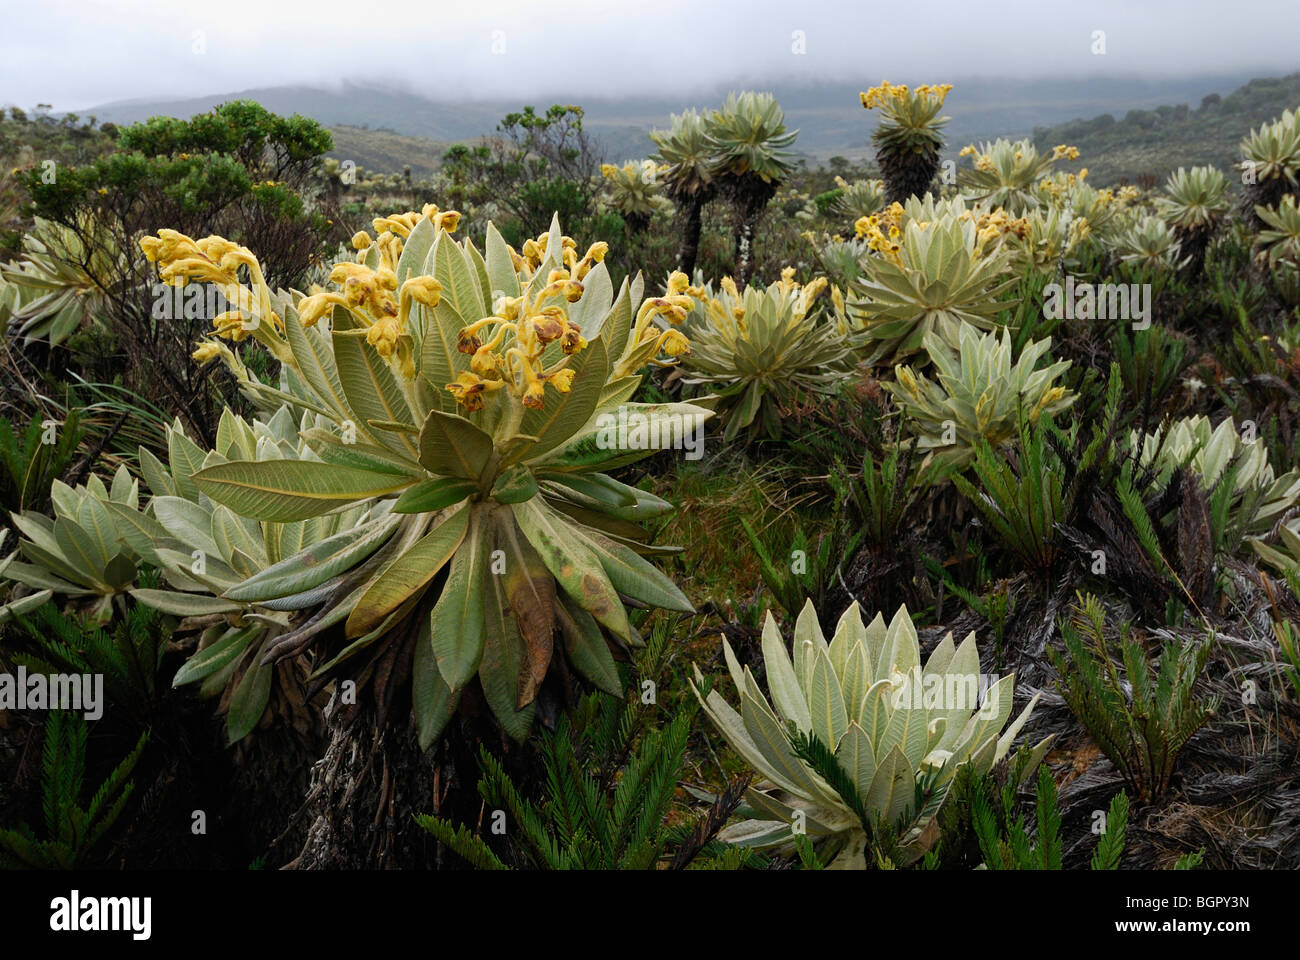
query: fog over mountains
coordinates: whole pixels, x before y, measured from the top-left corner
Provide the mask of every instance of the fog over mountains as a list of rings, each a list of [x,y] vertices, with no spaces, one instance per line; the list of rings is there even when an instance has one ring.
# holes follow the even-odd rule
[[[730,89],[754,88],[775,92],[785,110],[788,126],[800,130],[796,150],[816,161],[839,153],[854,159],[870,156],[869,139],[877,116],[861,109],[858,93],[876,81],[864,76],[861,82],[814,82],[740,83],[683,96],[603,98],[594,94],[526,100],[438,100],[410,89],[388,88],[373,83],[347,82],[334,87],[291,85],[219,92],[203,97],[173,100],[137,100],[109,102],[81,112],[120,124],[140,121],[155,115],[187,117],[234,98],[254,99],[276,113],[307,115],[330,127],[346,126],[381,130],[448,143],[491,134],[503,116],[529,103],[541,109],[553,102],[576,103],[584,107],[587,125],[610,161],[643,156],[653,148],[645,133],[668,123],[670,115],[688,107],[710,108],[717,105]],[[1208,93],[1227,94],[1251,78],[1245,74],[1208,74],[1188,78],[1092,77],[1073,80],[1056,77],[1038,79],[956,78],[944,112],[952,118],[945,132],[951,153],[972,140],[1028,135],[1036,128],[1110,112],[1120,119],[1130,110],[1185,103],[1194,109]],[[901,77],[901,81],[924,82],[922,78]]]

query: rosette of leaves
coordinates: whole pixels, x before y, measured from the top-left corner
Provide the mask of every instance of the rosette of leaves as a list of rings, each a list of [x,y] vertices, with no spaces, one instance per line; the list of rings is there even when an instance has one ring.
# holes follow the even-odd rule
[[[1293,196],[1286,196],[1273,208],[1258,206],[1255,211],[1266,228],[1261,229],[1256,239],[1261,259],[1266,258],[1269,265],[1276,273],[1289,269],[1293,271],[1300,263],[1300,208]]]
[[[1251,131],[1241,143],[1243,181],[1242,210],[1254,229],[1261,227],[1256,207],[1274,207],[1287,195],[1295,195],[1300,185],[1300,114],[1286,109],[1279,118]]]
[[[692,109],[670,117],[671,123],[668,130],[653,130],[649,135],[659,149],[655,157],[665,168],[661,174],[664,191],[669,199],[680,209],[683,221],[683,236],[677,259],[678,267],[689,276],[695,272],[702,221],[702,208],[715,197],[718,188],[711,169],[714,161],[713,147],[709,135],[707,118]]]
[[[582,258],[557,224],[516,252],[490,227],[484,250],[452,237],[456,216],[433,208],[375,220],[378,236],[357,235],[357,260],[334,268],[335,290],[317,292],[275,315],[252,253],[222,241],[203,246],[172,235],[147,244],[165,277],[181,275],[243,286],[238,267],[247,267],[250,288],[227,297],[249,315],[222,331],[248,330],[282,359],[282,385],[248,384],[330,424],[300,432],[317,459],[270,458],[206,463],[191,476],[199,492],[243,520],[278,525],[324,517],[389,497],[395,524],[382,546],[363,559],[345,552],[328,563],[312,549],[285,556],[223,592],[230,601],[294,609],[293,629],[328,618],[339,628],[314,635],[320,681],[347,675],[372,686],[376,703],[391,704],[394,684],[408,678],[421,745],[434,743],[474,678],[493,713],[511,737],[526,738],[551,664],[561,659],[601,689],[621,694],[612,654],[641,641],[628,618],[627,603],[690,611],[687,598],[643,557],[654,552],[638,522],[664,513],[670,505],[603,472],[675,445],[712,414],[696,404],[629,404],[641,377],[635,373],[659,350],[685,346],[648,320],[683,309],[674,297],[651,298],[636,308],[640,284],[625,282],[615,296],[598,243]]]
[[[619,166],[604,164],[600,167],[601,174],[608,185],[608,197],[610,205],[621,215],[632,233],[639,233],[646,229],[655,213],[664,213],[671,210],[671,205],[662,194],[662,187],[658,180],[658,167],[653,160],[629,161]]]
[[[53,518],[34,511],[10,514],[11,521],[20,535],[16,551],[0,562],[0,580],[9,581],[32,591],[0,607],[0,621],[29,611],[58,595],[72,599],[92,623],[104,623],[125,609],[125,595],[135,582],[140,555],[130,546],[110,509],[116,504],[134,512],[139,506],[139,483],[122,464],[107,487],[99,477],[92,474],[86,483],[73,488],[56,479],[52,485]]]
[[[836,181],[840,188],[839,193],[831,206],[835,214],[847,222],[851,223],[863,217],[878,213],[885,208],[884,181],[877,179],[866,179],[847,182],[837,176]]]
[[[935,462],[963,469],[974,458],[977,438],[983,438],[993,449],[1017,436],[1022,415],[1028,424],[1035,424],[1044,412],[1054,416],[1072,405],[1077,396],[1054,382],[1071,364],[1061,360],[1038,369],[1038,363],[1050,350],[1052,338],[1028,342],[1014,362],[1010,331],[982,335],[973,327],[962,324],[957,351],[950,350],[935,333],[928,334],[922,344],[933,362],[937,379],[932,381],[904,365],[895,369],[896,381],[882,384],[904,412],[918,450],[935,454]]]
[[[1168,177],[1164,195],[1155,198],[1156,209],[1174,229],[1182,252],[1188,255],[1188,270],[1194,274],[1199,274],[1203,267],[1206,250],[1216,228],[1229,208],[1227,196],[1228,180],[1222,172],[1211,166],[1194,166],[1190,170],[1181,167]]]
[[[830,394],[849,377],[848,346],[837,326],[825,317],[815,299],[827,284],[823,277],[804,287],[794,281],[792,268],[785,269],[781,280],[762,290],[747,287],[742,295],[730,278],[724,278],[716,295],[708,289],[684,324],[691,343],[691,352],[682,359],[686,385],[706,385],[723,397],[724,440],[730,441],[746,430],[750,437],[781,437],[783,410],[799,397]]]
[[[85,226],[80,232],[38,217],[30,231],[24,235],[21,258],[10,264],[0,264],[0,275],[13,290],[10,321],[16,326],[16,333],[30,341],[47,338],[51,346],[57,346],[83,327],[97,324],[106,312],[112,297],[94,279],[124,272],[113,265],[122,255],[101,233]],[[94,237],[96,244],[89,251],[83,237]]]
[[[801,831],[813,842],[837,849],[831,869],[865,869],[868,849],[876,853],[887,835],[905,863],[918,858],[935,838],[928,830],[959,768],[969,764],[975,774],[987,773],[1007,752],[1035,706],[1036,696],[1003,733],[1013,707],[1014,676],[1000,677],[979,696],[980,661],[973,633],[958,646],[949,632],[922,666],[916,630],[904,605],[887,625],[880,613],[866,626],[855,601],[842,616],[828,644],[810,601],[796,619],[792,651],[787,648],[770,613],[765,621],[761,643],[770,700],[724,638],[723,649],[729,673],[741,700],[738,713],[716,689],[702,697],[703,676],[696,667],[693,688],[708,716],[732,748],[764,779],[745,795],[757,817],[728,826],[719,839],[759,849],[791,845]],[[1032,747],[1030,770],[1045,753],[1051,738]]]
[[[1159,216],[1149,215],[1140,218],[1135,224],[1117,234],[1111,241],[1109,245],[1113,253],[1123,262],[1156,272],[1176,271],[1185,267],[1191,258],[1182,255],[1181,245],[1176,232]]]
[[[1136,431],[1130,434],[1130,448],[1138,453],[1141,465],[1157,472],[1151,487],[1163,487],[1176,470],[1186,466],[1197,476],[1204,491],[1209,493],[1228,477],[1234,487],[1225,507],[1233,514],[1233,524],[1245,534],[1258,536],[1267,533],[1300,502],[1300,470],[1293,469],[1277,477],[1269,460],[1266,444],[1260,439],[1245,441],[1232,418],[1226,418],[1215,428],[1205,415],[1176,420],[1168,426],[1140,436]]]
[[[881,85],[860,94],[862,104],[865,109],[880,108],[881,119],[871,137],[878,151],[876,155],[886,186],[886,201],[903,202],[914,196],[924,196],[929,190],[938,169],[939,157],[944,141],[940,131],[950,118],[939,115],[951,85],[923,85],[911,90],[905,85],[894,85],[883,80]]]
[[[894,364],[920,351],[925,338],[932,334],[955,348],[964,325],[992,331],[997,325],[997,314],[1013,304],[998,299],[1019,281],[1009,268],[1009,253],[1003,245],[981,242],[974,218],[946,213],[927,221],[911,211],[905,221],[896,258],[865,256],[860,262],[862,276],[854,286],[848,305],[849,314],[862,325],[868,346],[864,360],[869,364]]]
[[[960,153],[974,156],[974,168],[961,172],[959,184],[967,198],[1005,209],[1018,216],[1036,209],[1042,202],[1034,186],[1038,180],[1050,172],[1055,162],[1063,157],[1072,159],[1078,156],[1077,149],[1060,145],[1048,153],[1040,153],[1031,140],[1025,139],[1013,142],[1000,138],[993,142],[964,148]]]
[[[154,494],[142,512],[110,506],[117,524],[138,555],[162,572],[168,589],[133,588],[130,593],[137,602],[179,618],[201,632],[194,652],[173,678],[173,687],[197,684],[200,697],[219,697],[230,743],[238,742],[256,727],[274,696],[289,704],[291,714],[303,712],[300,680],[285,661],[323,631],[342,622],[347,610],[324,602],[329,592],[310,589],[257,603],[244,599],[238,588],[246,579],[262,575],[290,556],[327,572],[365,566],[366,561],[391,537],[398,524],[389,501],[357,503],[329,514],[284,522],[261,521],[238,514],[203,494],[192,477],[204,469],[220,465],[284,462],[324,464],[304,438],[329,429],[327,421],[307,411],[296,423],[285,405],[265,421],[247,421],[226,409],[219,422],[215,450],[205,452],[184,434],[177,422],[167,432],[169,461],[165,466],[144,447],[139,452],[141,471]]]

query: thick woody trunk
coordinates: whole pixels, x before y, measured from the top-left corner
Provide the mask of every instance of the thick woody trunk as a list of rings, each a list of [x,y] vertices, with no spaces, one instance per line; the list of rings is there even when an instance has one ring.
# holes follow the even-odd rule
[[[678,268],[689,277],[693,277],[698,255],[698,250],[702,225],[702,215],[703,203],[695,200],[685,202],[685,220],[682,244],[678,258]]]

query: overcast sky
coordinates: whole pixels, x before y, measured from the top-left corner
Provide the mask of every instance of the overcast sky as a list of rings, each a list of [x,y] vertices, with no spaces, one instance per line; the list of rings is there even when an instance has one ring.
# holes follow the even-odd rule
[[[346,0],[221,0],[183,5],[163,0],[6,0],[0,42],[0,101],[72,111],[119,99],[172,99],[290,83],[328,85],[344,80],[383,80],[438,99],[684,93],[742,81],[758,83],[792,78],[939,81],[976,75],[996,76],[1254,73],[1263,76],[1300,70],[1300,0],[1096,0],[1087,3],[1056,0],[916,0],[886,4],[870,0],[755,0],[729,4],[714,0]],[[1095,54],[1100,30],[1105,54]]]

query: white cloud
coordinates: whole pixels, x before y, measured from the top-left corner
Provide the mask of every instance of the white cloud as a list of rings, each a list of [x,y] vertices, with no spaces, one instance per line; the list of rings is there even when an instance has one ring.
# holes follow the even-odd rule
[[[899,5],[845,0],[765,0],[724,4],[685,0],[552,0],[548,2],[448,2],[441,0],[236,0],[181,7],[163,0],[56,0],[52,3],[10,5],[0,46],[0,96],[18,104],[52,103],[57,110],[77,110],[120,98],[168,99],[292,83],[327,84],[347,79],[388,81],[439,99],[553,96],[579,101],[604,94],[682,93],[734,82],[800,77],[876,82],[883,77],[941,80],[970,76],[1182,74],[1252,70],[1262,75],[1296,69],[1300,7],[1292,0],[1266,0],[1250,4],[1244,15],[1228,15],[1218,0],[1158,0],[1137,6],[1132,0],[1102,0],[1085,4],[1018,0],[982,4],[944,0]],[[1091,53],[1095,30],[1105,30],[1106,55]],[[803,31],[806,54],[792,52],[794,31]]]

